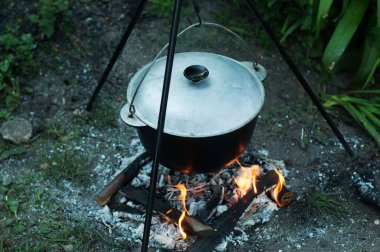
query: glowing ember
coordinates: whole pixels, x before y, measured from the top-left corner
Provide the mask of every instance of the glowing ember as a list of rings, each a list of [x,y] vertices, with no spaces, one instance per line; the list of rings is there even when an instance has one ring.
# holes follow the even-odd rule
[[[183,184],[174,185],[180,190],[179,200],[181,201],[183,209],[182,213],[179,219],[179,227],[180,233],[182,237],[183,241],[184,240],[187,238],[187,234],[184,231],[182,225],[182,223],[187,213],[187,215],[189,215],[186,207],[186,203],[185,203],[187,191],[185,186]]]
[[[277,205],[281,207],[285,205],[285,203],[281,203],[278,199],[279,193],[280,193],[282,189],[284,184],[285,184],[285,180],[281,173],[279,171],[275,170],[278,176],[278,182],[273,192],[273,197],[277,204]]]
[[[248,191],[250,191],[252,187],[254,191],[256,194],[257,192],[256,183],[256,179],[260,174],[260,168],[258,165],[254,165],[248,168],[243,167],[240,162],[236,159],[237,164],[239,165],[241,169],[241,173],[239,177],[234,177],[234,180],[241,192],[243,197]]]
[[[169,224],[171,222],[170,218],[167,216],[166,215],[167,215],[173,211],[173,209],[168,210],[165,214],[165,216],[163,213],[162,216]]]

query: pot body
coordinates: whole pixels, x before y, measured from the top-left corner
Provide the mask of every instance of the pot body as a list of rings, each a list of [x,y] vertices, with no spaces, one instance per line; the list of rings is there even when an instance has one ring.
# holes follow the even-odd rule
[[[160,150],[160,158],[159,162],[168,168],[185,173],[203,173],[216,172],[224,167],[233,160],[239,157],[241,153],[245,150],[249,143],[253,133],[256,124],[257,116],[254,119],[242,127],[234,131],[221,135],[209,137],[184,137],[172,135],[165,133],[163,134],[162,143]],[[157,130],[148,126],[136,128],[140,139],[146,150],[152,155],[154,154],[155,144],[157,136]]]

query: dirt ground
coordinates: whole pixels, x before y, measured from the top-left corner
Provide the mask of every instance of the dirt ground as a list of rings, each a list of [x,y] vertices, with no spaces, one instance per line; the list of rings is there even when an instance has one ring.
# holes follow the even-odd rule
[[[104,186],[118,169],[122,158],[136,155],[138,147],[134,145],[137,138],[135,131],[121,122],[118,115],[123,103],[129,80],[137,70],[152,60],[168,38],[169,18],[158,17],[149,7],[143,14],[124,51],[97,100],[93,112],[87,112],[85,108],[91,94],[136,6],[135,1],[78,1],[73,8],[72,32],[66,35],[60,34],[52,46],[52,51],[40,56],[42,64],[35,75],[21,79],[23,85],[31,88],[32,92],[22,97],[22,102],[14,116],[32,121],[34,141],[29,144],[24,154],[0,160],[0,180],[20,185],[23,192],[18,195],[19,203],[17,216],[6,210],[5,198],[1,195],[0,214],[0,251],[17,250],[28,251],[26,244],[39,244],[49,251],[69,250],[68,244],[74,244],[74,250],[91,251],[126,251],[119,233],[108,234],[108,228],[95,219],[95,214],[100,208],[92,200],[92,196]],[[268,74],[264,83],[266,95],[265,103],[252,138],[251,148],[267,151],[267,156],[273,159],[284,160],[289,171],[286,184],[297,194],[295,203],[278,211],[268,223],[250,230],[250,239],[242,245],[227,247],[228,251],[380,251],[380,212],[360,201],[351,180],[352,173],[357,170],[380,184],[379,161],[379,151],[372,140],[355,124],[345,120],[340,111],[336,112],[334,119],[358,157],[350,159],[278,53],[253,36],[247,39],[260,64],[266,68]],[[246,51],[221,32],[210,32],[206,29],[186,35],[178,41],[178,51],[195,50],[209,51],[226,55],[241,60],[251,60]],[[88,182],[82,183],[54,177],[45,171],[42,165],[65,153],[84,156],[88,162],[86,177]],[[221,1],[202,3],[202,15],[207,21],[222,22],[227,26],[237,26],[232,18],[227,24],[225,19],[221,19],[220,13],[228,8]],[[49,234],[57,231],[52,225],[46,234],[39,229],[46,219],[51,219],[70,230],[82,227],[91,231],[81,240],[76,239],[78,234],[72,231],[49,238]],[[303,65],[302,72],[316,91],[319,87],[320,75]],[[336,205],[332,210],[310,202],[317,195],[327,195]],[[245,29],[252,23],[252,34],[257,33],[257,26],[248,18],[238,17],[244,21]],[[63,129],[62,133],[52,137],[52,127]],[[0,10],[2,16],[15,12],[14,8]],[[180,29],[187,27],[188,23],[184,15],[181,20]],[[292,56],[299,56],[293,48],[288,48]],[[19,232],[15,232],[15,227],[21,225],[25,228]],[[41,199],[30,202],[38,195]],[[39,250],[31,246],[29,251]],[[302,141],[301,132],[305,135]]]

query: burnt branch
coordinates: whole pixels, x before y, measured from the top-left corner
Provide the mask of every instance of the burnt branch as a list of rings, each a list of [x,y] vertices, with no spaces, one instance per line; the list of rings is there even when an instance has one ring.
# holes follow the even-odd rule
[[[225,237],[231,233],[239,220],[249,206],[250,206],[254,199],[256,197],[262,193],[266,192],[273,188],[278,182],[278,174],[273,170],[262,176],[260,180],[256,183],[257,190],[257,194],[254,193],[253,190],[250,191],[227,211],[221,215],[213,222],[213,226],[217,229],[217,231],[214,236],[210,237],[207,239],[199,239],[187,250],[188,252],[207,251],[213,251],[215,247],[221,243],[224,237]],[[283,198],[288,200],[288,197]]]
[[[116,192],[123,186],[128,183],[134,178],[136,177],[141,167],[142,167],[151,161],[151,159],[146,151],[139,156],[122,171],[110,182],[97,194],[94,197],[94,201],[98,204],[102,206],[106,205],[111,199]]]
[[[212,227],[190,216],[186,216],[183,222],[183,227],[192,233],[197,235],[203,238],[208,237],[214,235],[215,231]],[[129,199],[141,205],[146,206],[147,201],[148,197],[148,191],[142,188],[138,188],[131,185],[126,185],[121,189],[121,193],[125,195]],[[176,209],[173,208],[168,204],[155,197],[154,201],[153,210],[158,213],[168,218],[175,223],[177,223],[182,213]]]
[[[380,210],[380,191],[374,186],[372,182],[361,177],[358,173],[354,172],[352,176],[352,179],[355,186],[359,193],[360,197],[361,200],[376,207],[376,208]]]

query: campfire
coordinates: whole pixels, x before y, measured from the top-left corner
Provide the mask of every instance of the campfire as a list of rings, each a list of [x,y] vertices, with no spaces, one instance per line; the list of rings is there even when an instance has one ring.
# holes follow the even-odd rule
[[[246,152],[239,158],[217,173],[201,174],[184,174],[180,172],[175,172],[163,166],[159,167],[159,179],[156,191],[154,207],[155,216],[152,223],[152,231],[151,246],[176,251],[211,251],[215,249],[221,251],[227,245],[228,237],[235,227],[243,229],[248,226],[254,226],[269,220],[273,211],[280,207],[285,206],[292,201],[293,195],[285,186],[286,169],[283,162],[258,157],[252,153]],[[127,235],[135,242],[141,240],[143,225],[143,217],[148,196],[147,189],[149,185],[151,161],[147,154],[142,154],[126,167],[128,183],[122,187],[103,210],[102,221],[109,226],[116,226],[128,229],[132,234]],[[104,205],[104,190],[95,198],[98,203]]]

